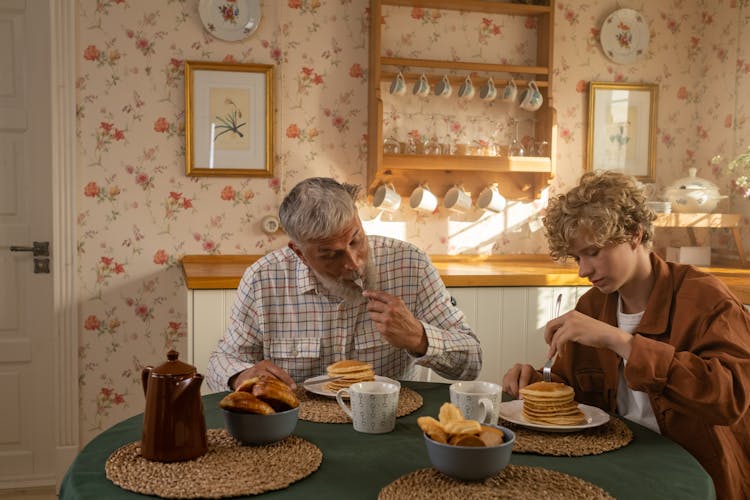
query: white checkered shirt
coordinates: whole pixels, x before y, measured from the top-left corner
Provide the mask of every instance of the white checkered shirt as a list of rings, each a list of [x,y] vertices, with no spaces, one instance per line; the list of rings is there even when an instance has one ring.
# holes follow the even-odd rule
[[[272,252],[258,260],[244,272],[230,316],[230,324],[209,359],[207,372],[208,386],[215,391],[227,390],[229,378],[263,359],[269,359],[288,372],[295,381],[301,382],[311,377],[325,374],[327,365],[343,359],[358,359],[371,363],[376,374],[399,379],[410,379],[416,364],[431,368],[448,379],[476,379],[481,368],[481,347],[474,333],[465,322],[463,313],[451,304],[450,296],[428,256],[414,245],[399,240],[378,236],[368,236],[369,246],[379,282],[367,288],[385,292],[401,298],[408,308],[423,325],[428,339],[428,349],[424,356],[414,357],[404,349],[394,347],[382,338],[366,310],[366,298],[351,303],[329,294],[318,282],[311,270],[287,247]]]

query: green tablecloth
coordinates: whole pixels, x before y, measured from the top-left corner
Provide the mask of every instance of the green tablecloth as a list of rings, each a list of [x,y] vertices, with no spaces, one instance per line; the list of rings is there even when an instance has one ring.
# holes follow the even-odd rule
[[[331,499],[350,498],[376,498],[381,488],[403,475],[417,469],[430,466],[422,436],[416,422],[417,416],[426,415],[436,417],[441,404],[449,399],[448,384],[404,382],[406,386],[418,391],[424,397],[424,406],[412,414],[397,420],[396,429],[389,434],[371,435],[355,432],[349,424],[319,424],[300,420],[293,433],[317,445],[323,452],[323,461],[318,471],[285,489],[264,494],[263,498]],[[576,476],[599,486],[618,499],[714,499],[715,495],[711,479],[695,459],[677,444],[641,426],[627,422],[634,434],[634,440],[626,447],[600,455],[583,457],[553,457],[528,454],[513,454],[511,463],[546,468]],[[61,486],[60,498],[64,500],[82,499],[107,500],[146,497],[122,489],[107,480],[103,466],[110,454],[120,446],[141,439],[142,414],[115,425],[98,436],[83,449],[69,469]],[[223,428],[223,421],[217,404],[225,392],[204,396],[207,428]]]

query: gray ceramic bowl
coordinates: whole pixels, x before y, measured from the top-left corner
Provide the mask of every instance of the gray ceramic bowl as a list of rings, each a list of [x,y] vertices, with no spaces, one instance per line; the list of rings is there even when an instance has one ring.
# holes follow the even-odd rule
[[[490,447],[455,446],[441,443],[434,441],[425,434],[423,434],[430,460],[434,468],[446,475],[459,479],[468,481],[481,480],[497,474],[508,465],[515,440],[515,434],[508,428],[496,425],[495,427],[503,431],[505,439],[502,444]]]
[[[265,444],[281,440],[289,436],[296,427],[299,411],[299,407],[293,409],[269,415],[252,414],[235,412],[224,409],[222,411],[227,431],[236,439],[244,444]]]

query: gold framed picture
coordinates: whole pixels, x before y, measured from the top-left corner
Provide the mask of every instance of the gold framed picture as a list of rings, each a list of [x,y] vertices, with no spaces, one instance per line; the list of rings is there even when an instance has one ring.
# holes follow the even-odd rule
[[[658,84],[646,84],[591,82],[589,86],[589,97],[586,171],[607,170],[618,171],[632,175],[643,182],[655,182],[656,143]]]
[[[273,65],[238,64],[186,61],[184,65],[185,75],[185,107],[186,175],[191,176],[244,176],[271,177],[273,172]]]

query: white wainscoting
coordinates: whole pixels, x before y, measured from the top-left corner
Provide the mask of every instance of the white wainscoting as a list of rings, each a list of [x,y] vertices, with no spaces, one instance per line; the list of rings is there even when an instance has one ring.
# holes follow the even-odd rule
[[[563,293],[561,312],[572,309],[578,299],[590,287],[471,287],[448,289],[464,312],[468,323],[479,337],[483,351],[483,367],[478,379],[500,383],[504,372],[517,362],[529,363],[535,366],[541,366],[545,360],[547,349],[543,336],[544,326],[552,316],[555,301],[558,294]],[[188,297],[188,356],[189,362],[197,367],[199,373],[205,373],[209,354],[225,330],[235,293],[234,289],[218,290],[189,290]],[[430,370],[418,371],[418,380],[445,381]],[[204,392],[208,391],[204,383]]]

